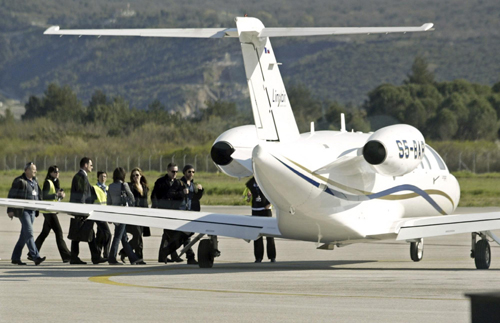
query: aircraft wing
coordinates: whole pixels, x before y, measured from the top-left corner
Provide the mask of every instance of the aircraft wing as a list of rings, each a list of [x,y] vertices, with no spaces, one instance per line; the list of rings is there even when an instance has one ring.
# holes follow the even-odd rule
[[[500,212],[491,212],[487,213],[478,213],[462,214],[442,216],[418,218],[400,221],[396,226],[397,240],[408,240],[429,237],[446,235],[494,230],[500,229]]]
[[[154,227],[173,230],[231,237],[249,240],[254,240],[263,235],[277,237],[281,236],[276,218],[260,217],[203,212],[191,212],[187,211],[129,207],[100,205],[96,204],[81,204],[61,202],[37,201],[14,199],[7,199],[1,198],[0,205],[2,206],[60,212],[76,215],[87,215],[88,219],[102,221]]]

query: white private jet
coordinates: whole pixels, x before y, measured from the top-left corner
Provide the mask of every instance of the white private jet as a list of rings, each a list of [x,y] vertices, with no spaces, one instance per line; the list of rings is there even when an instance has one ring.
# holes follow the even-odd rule
[[[268,218],[209,213],[49,202],[31,202],[22,200],[0,199],[0,205],[86,215],[93,220],[123,223],[199,233],[193,244],[206,235],[210,238],[201,240],[198,249],[199,267],[212,267],[215,257],[219,256],[217,235],[252,240],[266,236],[317,242],[318,248],[328,250],[348,244],[393,239],[409,242],[411,259],[419,262],[423,256],[423,238],[461,233],[472,233],[471,255],[478,269],[486,269],[490,267],[491,256],[488,238],[500,243],[491,230],[500,229],[500,212],[451,215],[457,207],[460,196],[459,184],[442,159],[425,141],[420,131],[410,125],[395,125],[383,128],[373,133],[347,132],[343,117],[340,131],[315,131],[312,123],[310,133],[299,133],[269,37],[421,32],[431,30],[433,24],[429,23],[416,27],[310,28],[266,28],[257,18],[237,17],[236,28],[222,29],[140,29],[62,30],[58,26],[51,27],[44,32],[48,35],[70,35],[217,38],[239,38],[249,89],[255,125],[240,126],[225,132],[216,139],[211,152],[212,159],[225,174],[240,178],[254,175],[259,186],[275,207],[276,218]]]

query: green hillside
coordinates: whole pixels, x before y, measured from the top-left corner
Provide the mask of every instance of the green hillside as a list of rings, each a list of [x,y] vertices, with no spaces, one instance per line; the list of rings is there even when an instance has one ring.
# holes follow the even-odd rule
[[[248,14],[262,20],[266,26],[373,26],[418,25],[434,21],[436,31],[421,34],[275,39],[273,43],[278,60],[284,64],[280,68],[287,84],[307,84],[315,95],[323,99],[359,105],[366,99],[367,92],[382,83],[401,84],[417,54],[424,55],[439,82],[461,78],[481,84],[492,85],[500,80],[500,62],[497,54],[500,50],[500,2],[493,0],[409,1],[380,0],[370,2],[355,0],[302,2],[297,0],[265,2],[235,0],[229,4],[222,0],[184,2],[152,0],[119,1],[113,0],[27,0],[21,1],[0,0],[0,93],[7,97],[25,101],[30,94],[40,95],[52,82],[73,87],[81,100],[88,101],[96,89],[104,90],[108,96],[123,96],[134,107],[143,109],[156,98],[169,108],[189,114],[204,106],[207,99],[219,99],[235,101],[241,109],[249,106],[239,43],[235,40],[206,40],[69,37],[42,36],[43,30],[52,24],[66,28],[234,27],[233,17]]]

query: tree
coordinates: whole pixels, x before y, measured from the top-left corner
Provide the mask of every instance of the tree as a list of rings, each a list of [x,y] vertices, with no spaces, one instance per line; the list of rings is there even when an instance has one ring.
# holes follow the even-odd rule
[[[43,104],[42,100],[36,96],[33,95],[29,97],[28,101],[25,105],[25,112],[22,116],[22,120],[28,120],[37,118],[45,115],[47,111],[44,111]]]
[[[303,84],[299,84],[291,87],[288,91],[288,96],[290,104],[293,109],[294,115],[300,132],[305,132],[310,130],[310,123],[318,119],[323,116],[322,105],[324,104],[318,99],[313,96],[311,90]]]
[[[472,100],[468,105],[469,113],[469,119],[463,134],[463,139],[475,140],[482,139],[491,140],[497,138],[498,124],[496,112],[486,99],[481,98]]]
[[[45,93],[45,97],[43,99],[43,111],[48,118],[60,122],[72,121],[77,122],[82,122],[84,115],[84,108],[76,95],[69,86],[60,87],[54,83],[50,83]]]
[[[432,138],[443,140],[450,140],[454,137],[457,132],[458,128],[458,124],[456,116],[453,112],[446,108],[439,111],[435,119],[429,122],[431,126],[430,129],[430,133]]]
[[[492,86],[492,91],[496,93],[500,93],[500,82],[497,83]]]
[[[365,105],[365,109],[370,117],[375,116],[390,116],[395,118],[400,122],[404,122],[407,107],[413,102],[413,100],[407,88],[399,87],[389,84],[383,84],[368,94],[369,98]]]
[[[425,58],[421,55],[417,55],[413,63],[411,68],[411,72],[408,76],[408,80],[403,81],[406,84],[434,84],[434,74],[428,70],[428,64]]]

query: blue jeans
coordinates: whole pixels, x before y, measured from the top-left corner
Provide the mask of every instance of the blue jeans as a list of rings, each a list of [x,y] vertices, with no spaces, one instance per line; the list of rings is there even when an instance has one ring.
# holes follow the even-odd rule
[[[33,259],[41,258],[36,247],[33,233],[33,225],[35,217],[35,211],[24,210],[22,214],[19,218],[22,226],[20,236],[14,248],[11,260],[14,261],[20,261],[24,245],[27,245],[29,252]]]
[[[114,236],[111,245],[108,261],[111,262],[117,262],[116,258],[119,246],[120,240],[124,250],[128,257],[130,262],[133,263],[139,259],[129,244],[128,239],[126,232],[126,224],[119,224],[115,223],[115,227]]]

